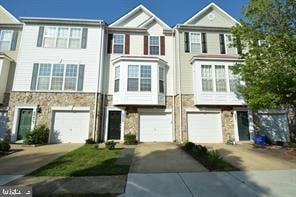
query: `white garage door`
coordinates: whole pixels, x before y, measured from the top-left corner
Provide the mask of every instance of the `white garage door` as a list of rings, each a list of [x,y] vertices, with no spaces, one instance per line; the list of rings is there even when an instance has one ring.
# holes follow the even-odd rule
[[[54,114],[53,131],[51,134],[51,143],[84,143],[87,138],[88,138],[89,128],[89,112],[55,112]]]
[[[287,142],[288,140],[288,123],[287,114],[283,113],[275,113],[271,114],[265,113],[267,114],[260,114],[260,133],[264,134],[270,137],[272,140],[277,141],[282,141]]]
[[[140,114],[140,132],[139,137],[140,135],[140,141],[145,142],[155,142],[153,141],[160,142],[171,142],[173,141],[172,134],[171,119],[172,121],[171,113],[142,113],[144,114]]]
[[[197,143],[221,143],[222,141],[221,117],[220,113],[188,113],[187,115],[188,127],[188,140]]]

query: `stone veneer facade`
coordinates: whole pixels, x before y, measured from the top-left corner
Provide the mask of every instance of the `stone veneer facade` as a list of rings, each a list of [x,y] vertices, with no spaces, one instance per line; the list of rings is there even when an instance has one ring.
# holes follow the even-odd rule
[[[92,137],[93,132],[93,119],[95,103],[95,93],[69,93],[47,92],[11,92],[10,97],[9,107],[8,114],[8,123],[7,121],[8,130],[11,131],[14,117],[15,107],[18,105],[40,105],[41,109],[41,113],[37,113],[36,122],[36,126],[44,124],[51,128],[52,124],[52,107],[55,106],[63,107],[67,106],[84,107],[90,107],[89,137]],[[101,120],[102,108],[101,106],[102,102],[102,98],[101,94],[98,94],[97,117],[97,123],[96,127],[97,135],[95,136],[100,136]]]
[[[232,108],[230,107],[219,106],[215,106],[214,109],[221,109],[222,130],[223,137],[223,141],[224,143],[231,138],[234,138],[234,125],[232,113]],[[199,107],[194,105],[194,95],[182,95],[182,137],[183,141],[184,141],[188,140],[187,125],[187,114],[186,109],[198,108]],[[180,97],[178,94],[175,98],[175,125],[176,137],[177,141],[181,141],[179,140],[181,139],[179,129],[180,131],[180,120],[179,105],[179,101]],[[208,108],[212,108],[209,106],[205,106]]]

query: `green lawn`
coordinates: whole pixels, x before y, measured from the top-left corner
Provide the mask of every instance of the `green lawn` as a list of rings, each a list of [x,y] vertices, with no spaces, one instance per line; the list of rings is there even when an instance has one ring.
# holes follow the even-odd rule
[[[114,164],[117,158],[121,154],[122,149],[109,150],[107,149],[95,149],[93,145],[85,145],[71,152],[40,168],[30,174],[32,176],[89,176],[112,175],[127,174],[130,166],[124,165],[118,165]]]

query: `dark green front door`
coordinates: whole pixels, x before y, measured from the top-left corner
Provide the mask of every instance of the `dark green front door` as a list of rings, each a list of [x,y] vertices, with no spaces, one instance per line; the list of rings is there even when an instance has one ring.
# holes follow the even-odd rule
[[[237,114],[238,134],[239,132],[239,140],[242,141],[246,140],[250,140],[249,127],[248,112],[244,111],[238,111]]]
[[[21,140],[24,139],[25,135],[26,132],[31,131],[32,114],[33,110],[31,109],[21,109],[20,112],[19,122],[18,131],[17,140]]]

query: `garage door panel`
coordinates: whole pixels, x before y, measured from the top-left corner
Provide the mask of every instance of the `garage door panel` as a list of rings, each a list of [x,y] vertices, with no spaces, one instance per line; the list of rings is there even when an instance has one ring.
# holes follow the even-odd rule
[[[172,140],[171,118],[171,113],[147,113],[145,114],[140,114],[140,141],[145,142],[152,142],[156,141],[161,142],[171,142]]]
[[[221,121],[221,117],[220,113],[188,113],[187,115],[188,131],[188,137],[189,141],[195,142],[198,143],[221,143],[222,141]]]
[[[87,138],[88,138],[89,128],[89,112],[55,112],[54,117],[53,128],[53,132],[51,138],[51,142],[54,143],[84,143]]]

